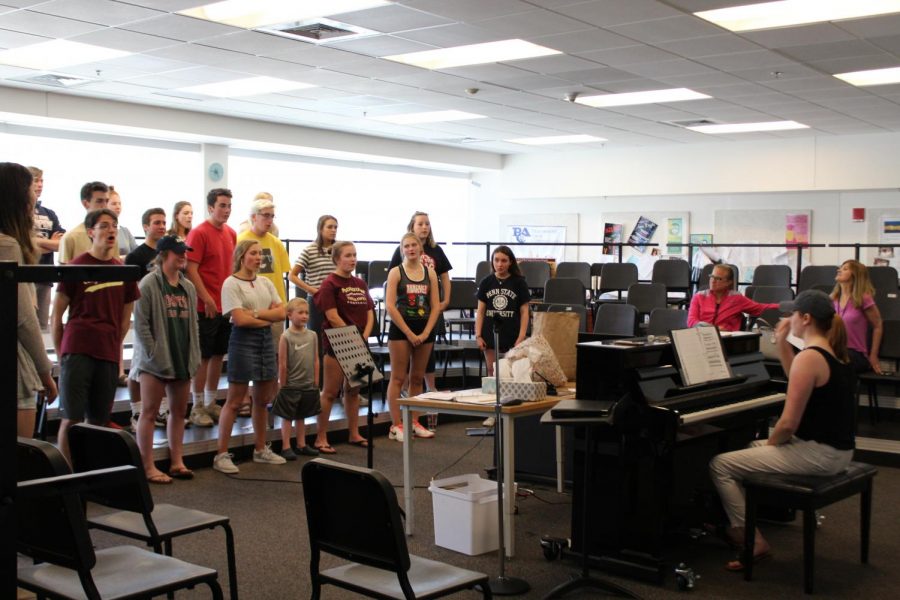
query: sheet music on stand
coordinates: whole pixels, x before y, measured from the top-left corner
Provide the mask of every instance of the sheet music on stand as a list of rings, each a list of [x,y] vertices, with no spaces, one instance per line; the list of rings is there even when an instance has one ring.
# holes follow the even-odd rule
[[[345,376],[353,387],[366,385],[368,381],[369,366],[371,369],[372,383],[382,380],[383,376],[377,368],[361,334],[356,326],[352,325],[343,327],[326,329],[325,334],[337,360]]]
[[[672,330],[672,339],[674,351],[682,377],[682,381],[685,386],[693,386],[724,379],[729,379],[733,377],[730,366],[725,356],[717,327],[696,327],[688,329]]]

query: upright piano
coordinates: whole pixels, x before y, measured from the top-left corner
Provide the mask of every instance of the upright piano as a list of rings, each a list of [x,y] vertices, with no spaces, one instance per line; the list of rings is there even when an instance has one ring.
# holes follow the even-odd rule
[[[590,555],[598,558],[602,567],[650,580],[661,580],[673,542],[681,533],[712,519],[718,502],[708,474],[708,461],[718,453],[741,448],[766,430],[770,417],[779,414],[784,400],[784,383],[773,382],[764,366],[757,333],[742,333],[722,338],[733,374],[746,378],[739,383],[683,389],[669,342],[630,340],[583,342],[577,347],[577,389],[579,399],[617,401],[608,424],[594,426],[592,449],[584,448],[584,434],[575,429],[572,543],[578,552],[586,541]],[[584,485],[589,486],[588,539],[581,540],[582,498]],[[583,469],[586,450],[593,452],[592,476],[584,482]]]

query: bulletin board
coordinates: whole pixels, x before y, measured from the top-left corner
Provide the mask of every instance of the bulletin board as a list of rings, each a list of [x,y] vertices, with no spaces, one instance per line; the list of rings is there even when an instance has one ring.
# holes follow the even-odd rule
[[[648,211],[644,212],[603,212],[601,222],[623,224],[622,240],[626,244],[640,218],[644,217],[655,223],[658,227],[649,241],[658,245],[658,252],[654,253],[650,247],[643,253],[628,247],[623,248],[623,262],[632,262],[638,265],[639,279],[649,279],[652,273],[653,264],[659,259],[667,256],[687,258],[687,248],[666,247],[669,241],[669,228],[670,220],[680,220],[680,236],[683,243],[688,243],[690,228],[690,212],[684,211],[665,212],[661,211]],[[590,234],[601,242],[603,238],[603,230]],[[610,255],[603,255],[603,259],[607,261],[616,261],[617,257]]]
[[[790,215],[806,215],[809,231],[809,243],[813,243],[812,234],[812,211],[796,209],[759,209],[757,210],[719,210],[715,212],[715,242],[720,243],[741,243],[784,244],[786,240],[788,219]],[[753,270],[758,264],[782,264],[794,267],[796,263],[796,250],[788,250],[784,248],[733,248],[717,247],[716,250],[724,261],[739,267],[741,281],[751,281]]]

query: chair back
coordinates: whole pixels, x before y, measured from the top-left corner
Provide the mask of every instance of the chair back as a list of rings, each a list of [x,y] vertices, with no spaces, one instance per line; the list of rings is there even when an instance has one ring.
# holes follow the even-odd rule
[[[898,292],[898,272],[894,267],[888,266],[870,266],[868,270],[869,277],[872,284],[876,291],[876,294],[889,294]]]
[[[794,296],[793,290],[789,287],[783,286],[748,286],[748,291],[753,288],[752,297],[750,293],[746,293],[747,296],[756,302],[765,304],[768,303],[778,303],[783,301],[792,300]]]
[[[657,260],[654,264],[651,279],[651,283],[659,283],[664,285],[668,291],[673,291],[686,292],[689,288],[691,271],[689,263],[683,259],[665,259]]]
[[[579,331],[583,332],[587,331],[587,308],[582,304],[573,303],[569,304],[563,303],[555,303],[551,304],[546,302],[541,303],[533,303],[532,305],[534,312],[571,312],[576,313],[579,317]]]
[[[370,290],[374,288],[383,288],[386,282],[389,269],[389,261],[377,260],[370,262],[368,266],[368,274],[367,285]]]
[[[519,263],[519,267],[529,289],[542,290],[550,277],[550,265],[546,262],[542,261],[537,261],[527,260]]]
[[[78,571],[88,575],[96,560],[85,517],[82,502],[78,493],[72,490],[64,493],[44,477],[71,476],[65,459],[56,447],[47,442],[19,437],[17,443],[20,471],[16,505],[16,537],[17,551],[30,557],[36,561],[47,562]],[[47,474],[37,478],[28,475]]]
[[[758,265],[753,272],[752,285],[757,286],[768,286],[791,287],[792,271],[790,266],[786,265]]]
[[[595,319],[593,333],[613,336],[630,337],[634,336],[637,323],[638,313],[634,305],[628,304],[605,303],[600,305]]]
[[[732,270],[733,287],[736,289],[740,280],[739,273],[739,269],[736,265],[723,263],[711,263],[704,266],[701,270],[697,286],[698,291],[708,289],[709,287],[709,280],[714,268],[717,266],[726,266]]]
[[[603,263],[600,275],[601,276],[599,291],[601,293],[613,291],[627,291],[630,286],[638,282],[638,272],[637,265],[633,263]]]
[[[477,283],[469,280],[451,280],[451,296],[446,310],[473,310],[477,308],[477,300],[476,296],[478,287]]]
[[[492,274],[492,267],[490,261],[481,261],[476,264],[475,280],[476,286],[486,277]]]
[[[631,285],[628,289],[627,303],[633,305],[637,310],[640,315],[649,314],[654,308],[666,308],[667,304],[667,289],[665,285],[661,283],[638,283]]]
[[[656,308],[650,314],[647,330],[647,335],[670,335],[672,330],[683,329],[687,328],[687,311],[679,309],[669,308]]]
[[[900,320],[894,319],[883,321],[883,333],[882,342],[879,351],[879,356],[896,361],[900,360]]]
[[[557,265],[556,274],[556,278],[574,278],[580,280],[585,289],[591,289],[591,265],[585,262],[562,262]]]
[[[358,260],[356,264],[355,272],[356,276],[362,279],[368,283],[368,276],[370,263],[367,261]]]
[[[838,267],[835,265],[810,265],[803,268],[798,281],[798,292],[804,291],[808,289],[825,289],[818,286],[827,286],[829,292],[834,288],[835,282],[835,277]]]
[[[579,304],[583,305],[585,301],[586,288],[579,279],[564,277],[556,277],[547,281],[544,290],[543,301],[547,303],[560,304]]]
[[[897,293],[890,294],[886,293],[876,293],[874,299],[883,320],[900,320],[900,298]]]
[[[127,432],[80,422],[69,429],[69,440],[73,469],[77,473],[127,465],[136,467],[140,475],[132,482],[118,486],[105,486],[101,489],[85,495],[86,499],[108,507],[145,514],[149,531],[155,535],[155,529],[149,516],[153,512],[154,505],[144,471],[139,449],[133,436]]]
[[[319,458],[304,464],[301,473],[311,551],[311,564],[315,572],[318,568],[320,551],[369,566],[405,575],[410,567],[410,560],[395,490],[389,481],[375,470],[343,464]]]

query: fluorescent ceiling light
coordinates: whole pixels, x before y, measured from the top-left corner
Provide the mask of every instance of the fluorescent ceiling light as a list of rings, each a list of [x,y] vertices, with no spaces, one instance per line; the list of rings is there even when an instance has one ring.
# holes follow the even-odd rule
[[[456,110],[447,110],[443,111],[436,111],[388,115],[372,117],[375,120],[396,124],[404,125],[437,122],[453,121],[486,118],[485,116]]]
[[[856,86],[868,86],[900,83],[900,67],[887,68],[843,73],[833,75],[837,78]]]
[[[859,18],[900,12],[900,0],[782,0],[697,12],[695,15],[732,31],[747,31],[783,27],[838,20]]]
[[[609,107],[672,102],[711,98],[710,96],[685,88],[669,89],[588,96],[578,96],[574,102],[594,107]]]
[[[260,76],[206,84],[180,88],[180,91],[191,93],[226,98],[259,95],[316,87],[310,84],[269,77]]]
[[[39,70],[52,70],[74,65],[97,62],[127,56],[132,53],[93,45],[61,40],[51,41],[0,51],[0,64],[15,66]]]
[[[532,145],[552,145],[563,144],[580,143],[603,142],[607,139],[588,135],[580,134],[578,135],[571,135],[551,136],[510,139],[505,141],[519,144]]]
[[[250,29],[263,26],[292,21],[297,21],[384,6],[392,4],[386,0],[237,0],[225,0],[180,11],[179,14],[239,27]]]
[[[506,40],[424,51],[381,57],[393,61],[434,70],[470,65],[509,61],[558,54],[562,52],[519,39]]]
[[[808,126],[794,121],[776,121],[772,122],[743,123],[735,124],[727,124],[705,125],[685,128],[693,131],[708,134],[718,134],[737,133],[756,132],[777,131],[809,128]]]

